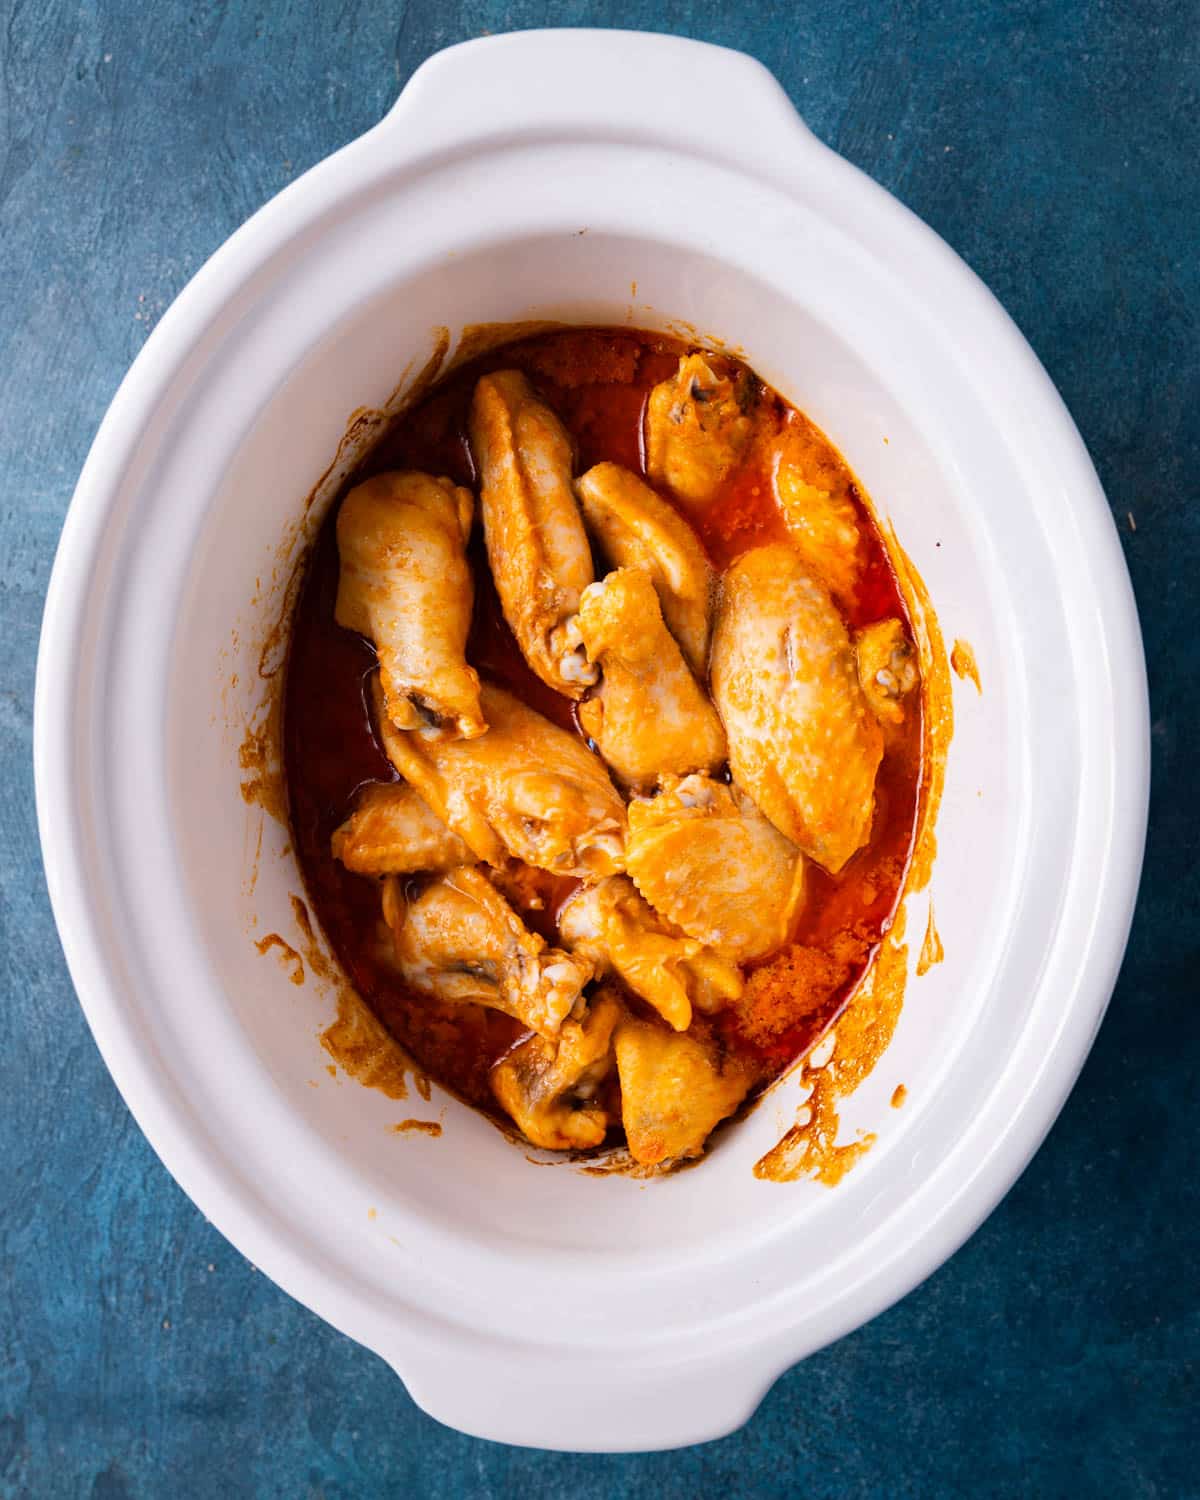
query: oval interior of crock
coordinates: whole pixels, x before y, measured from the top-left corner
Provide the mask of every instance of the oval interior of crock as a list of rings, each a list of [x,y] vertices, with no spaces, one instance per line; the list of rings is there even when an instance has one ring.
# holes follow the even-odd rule
[[[173,835],[198,940],[218,982],[222,1017],[165,1016],[161,1045],[208,1057],[197,1090],[240,1115],[281,1111],[293,1124],[285,1159],[260,1168],[311,1183],[344,1234],[374,1237],[386,1275],[386,1230],[400,1239],[426,1227],[434,1244],[472,1244],[523,1263],[544,1255],[680,1267],[696,1254],[737,1257],[799,1217],[813,1220],[812,1272],[844,1237],[865,1233],[909,1175],[936,1164],[936,1138],[915,1129],[954,1085],[955,1060],[970,1039],[972,1088],[983,1088],[1001,1056],[987,1057],[994,974],[1004,954],[1027,827],[1022,812],[1027,759],[1014,725],[1022,689],[1004,646],[1014,602],[999,585],[987,508],[1017,476],[1006,471],[1007,438],[964,389],[949,439],[946,413],[912,377],[912,364],[878,357],[904,336],[900,326],[865,349],[829,306],[813,306],[802,283],[791,293],[709,252],[661,239],[592,230],[582,235],[521,236],[435,262],[365,298],[302,356],[265,402],[245,412],[245,429],[215,488],[194,544],[174,628],[167,713],[168,789]],[[404,368],[420,369],[442,324],[455,341],[464,325],[532,319],[693,329],[724,341],[823,428],[844,453],[925,578],[947,638],[969,638],[984,674],[982,699],[960,692],[932,888],[946,961],[910,986],[900,1026],[883,1061],[843,1111],[843,1135],[871,1129],[880,1139],[858,1169],[833,1192],[807,1181],[782,1186],[756,1181],[750,1168],[794,1118],[797,1080],[788,1078],[695,1169],[652,1183],[538,1165],[475,1113],[441,1093],[400,1102],[328,1073],[318,1034],[333,1016],[333,993],[310,974],[296,986],[277,949],[261,955],[254,942],[273,931],[302,950],[290,898],[304,892],[284,828],[241,796],[240,733],[262,690],[255,667],[264,630],[279,612],[288,570],[278,568],[279,545],[335,451],[352,409],[382,405]],[[988,448],[991,494],[972,493],[963,460]],[[411,1115],[440,1121],[442,1136],[396,1135],[389,1127]],[[928,896],[911,899],[910,955],[919,949]],[[230,346],[223,367],[234,382],[254,353]],[[1017,1029],[1012,1013],[993,1017],[997,1039]],[[897,1083],[909,1091],[904,1111],[889,1107]],[[1018,1011],[1023,997],[1009,986],[1005,1004]]]

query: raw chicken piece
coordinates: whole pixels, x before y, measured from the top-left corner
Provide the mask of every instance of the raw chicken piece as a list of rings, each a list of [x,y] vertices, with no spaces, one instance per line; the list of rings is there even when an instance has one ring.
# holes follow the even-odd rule
[[[692,1019],[693,1006],[711,1012],[742,993],[740,969],[697,941],[672,930],[640,895],[631,881],[621,875],[581,888],[558,913],[560,938],[572,952],[590,961],[600,975],[613,971],[637,994],[647,1001],[675,1030],[686,1030]]]
[[[847,470],[831,465],[827,448],[803,426],[794,423],[785,428],[776,442],[772,463],[777,501],[797,551],[807,569],[821,579],[835,596],[846,604],[853,600],[864,562],[863,545],[858,523],[858,515],[850,493],[851,480]]]
[[[413,787],[398,782],[367,784],[358,795],[353,813],[334,831],[331,841],[332,854],[350,871],[366,875],[404,874],[418,871],[443,872],[476,860],[467,845],[443,823]]]
[[[795,549],[785,544],[759,548],[742,555],[723,577],[711,658],[711,687],[729,739],[730,764],[735,778],[782,833],[824,868],[835,874],[869,838],[874,810],[874,784],[884,738],[859,685],[857,660],[844,626],[824,586],[808,572]]]
[[[506,620],[531,668],[548,685],[576,700],[597,675],[586,663],[572,628],[581,592],[595,578],[590,548],[572,485],[573,448],[570,436],[551,410],[535,396],[524,374],[508,369],[482,377],[475,388],[470,415],[470,443],[481,483],[481,509],[489,562]]]
[[[598,878],[624,869],[625,808],[600,759],[579,741],[500,688],[484,682],[480,698],[490,728],[487,734],[476,740],[430,743],[419,735],[397,731],[381,718],[379,729],[385,752],[401,775],[416,788],[441,820],[464,840],[475,858],[501,868],[510,857],[559,875]]]
[[[697,774],[682,779],[668,778],[657,797],[635,799],[630,803],[626,858],[627,870],[643,896],[671,923],[724,958],[740,962],[764,956],[786,942],[804,897],[803,857],[758,810],[744,792]]]
[[[727,755],[725,735],[714,707],[689,670],[678,645],[667,630],[650,575],[640,570],[621,568],[584,590],[577,623],[589,660],[601,666],[601,683],[578,707],[579,722],[621,782],[636,789],[649,786],[662,774],[720,767]]]
[[[448,1002],[472,1002],[507,1013],[540,1034],[552,1038],[580,1000],[583,987],[592,977],[592,966],[584,960],[548,946],[540,936],[529,931],[485,875],[475,867],[462,867],[430,882],[410,901],[405,898],[403,880],[391,876],[384,882],[383,913],[393,935],[396,961],[404,978],[417,989]]]
[[[692,672],[702,681],[706,673],[715,574],[693,529],[676,510],[633,473],[614,463],[602,462],[576,480],[576,489],[589,530],[610,563],[619,568],[639,568],[649,574],[657,592],[665,623],[679,645]]]
[[[487,727],[479,706],[479,676],[464,660],[473,602],[473,582],[464,551],[472,520],[473,502],[470,492],[444,479],[413,471],[383,473],[355,487],[344,499],[336,523],[340,570],[335,616],[338,623],[371,639],[377,651],[388,716],[399,729],[419,730],[430,739],[481,736]]]
[[[622,1099],[622,1115],[630,1152],[637,1162],[650,1165],[698,1154],[713,1127],[737,1108],[748,1090],[750,1078],[730,1060],[722,1060],[713,1045],[693,1035],[668,1031],[655,1024],[627,1018],[617,1028],[615,1046]]]
[[[869,625],[855,633],[854,642],[860,684],[869,706],[883,727],[886,736],[904,724],[907,708],[907,700],[919,684],[920,679],[915,650],[905,634],[902,622],[893,617]]]
[[[491,1074],[492,1088],[498,1100],[533,1145],[552,1150],[586,1149],[600,1144],[607,1133],[609,1114],[594,1100],[597,1088],[612,1068],[612,1032],[623,1011],[618,1000],[600,991],[591,1001],[581,1019],[565,1020],[555,1041],[535,1035],[520,1043],[494,1065]]]
[[[647,472],[652,482],[665,486],[687,503],[702,504],[709,502],[744,457],[754,432],[754,421],[747,411],[753,387],[749,372],[737,367],[735,378],[721,372],[727,362],[706,353],[694,353],[681,358],[678,374],[654,387],[649,396],[646,417]]]

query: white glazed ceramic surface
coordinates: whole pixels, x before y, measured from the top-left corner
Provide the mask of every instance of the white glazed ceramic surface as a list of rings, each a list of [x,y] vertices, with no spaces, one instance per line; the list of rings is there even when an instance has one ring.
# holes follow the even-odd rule
[[[39,811],[50,891],[73,977],[102,1053],[139,1123],[187,1193],[240,1249],[290,1293],[391,1362],[420,1404],[445,1423],[491,1438],[556,1448],[645,1449],[715,1437],[743,1422],[782,1369],[896,1300],[950,1254],[1010,1186],[1056,1115],[1086,1054],[1116,976],[1137,885],[1145,822],[1148,741],[1144,670],[1131,590],[1102,493],[1074,427],[1033,354],[987,291],[929,229],[806,131],[773,78],[747,57],[687,41],[618,33],[545,32],[483,40],[436,56],[416,74],[385,121],[270,202],[212,258],[157,327],[111,406],[79,483],[52,578],[39,665],[35,738]],[[434,328],[527,317],[668,327],[677,319],[726,339],[842,448],[925,578],[945,633],[975,646],[984,694],[961,682],[931,891],[947,958],[910,988],[895,1041],[843,1114],[843,1135],[874,1129],[879,1141],[838,1188],[756,1181],[751,1165],[793,1119],[797,1084],[788,1080],[697,1169],[651,1184],[537,1166],[472,1111],[443,1096],[402,1104],[327,1074],[318,1038],[333,1001],[254,949],[251,935],[295,932],[288,893],[302,889],[283,829],[267,820],[258,886],[246,884],[262,814],[239,795],[238,726],[254,702],[259,627],[279,604],[278,548],[356,408],[381,405],[405,367],[426,357]],[[443,1121],[442,1138],[392,1135],[387,1126],[418,1112]],[[908,914],[919,947],[926,896]]]

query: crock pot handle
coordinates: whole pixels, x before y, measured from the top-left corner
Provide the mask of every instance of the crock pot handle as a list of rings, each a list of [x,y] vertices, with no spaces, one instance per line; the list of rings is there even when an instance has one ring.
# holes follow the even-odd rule
[[[816,142],[775,77],[761,64],[744,53],[679,37],[628,31],[553,29],[484,37],[440,51],[420,66],[376,130],[381,135],[402,135],[406,152],[445,151],[486,140],[621,139],[634,143],[643,138],[661,148],[674,143],[690,153],[733,164],[760,177],[781,175],[789,161],[787,147]]]
[[[636,1350],[599,1360],[585,1353],[520,1352],[494,1343],[484,1335],[469,1347],[408,1348],[402,1356],[389,1360],[419,1406],[430,1416],[464,1433],[517,1445],[577,1452],[628,1452],[681,1447],[724,1436],[748,1422],[780,1371],[767,1360],[737,1364],[687,1362],[643,1367]]]

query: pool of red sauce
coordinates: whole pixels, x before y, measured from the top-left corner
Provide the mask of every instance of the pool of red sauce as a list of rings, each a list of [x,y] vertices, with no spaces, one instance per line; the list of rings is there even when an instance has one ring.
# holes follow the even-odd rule
[[[513,1019],[478,1007],[446,1005],[408,990],[386,964],[378,881],[347,872],[330,854],[330,834],[349,812],[357,788],[367,781],[397,779],[373,731],[365,688],[376,658],[370,645],[333,622],[338,572],[334,505],[315,542],[293,622],[284,710],[285,761],[293,836],[312,908],[355,988],[421,1067],[460,1096],[497,1118],[487,1076],[492,1065],[524,1032]],[[454,371],[403,419],[345,486],[390,468],[420,468],[473,486],[475,473],[466,437],[466,415],[475,379],[490,368],[523,368],[568,427],[578,447],[578,472],[605,458],[644,475],[641,422],[649,389],[673,373],[685,345],[661,336],[633,331],[566,330],[509,344]],[[836,878],[809,865],[807,900],[793,941],[820,950],[852,928],[863,955],[818,1005],[808,996],[792,1023],[750,1040],[734,1007],[717,1018],[713,1035],[754,1069],[760,1089],[799,1055],[836,1015],[860,977],[894,910],[913,835],[920,768],[920,722],[886,753],[877,779],[877,810],[870,842]],[[525,664],[500,611],[476,524],[470,545],[477,593],[467,656],[483,676],[504,685],[563,728],[579,733],[571,703],[543,684]],[[688,514],[715,566],[722,569],[749,547],[787,538],[766,472],[752,461],[743,466],[701,515]],[[894,614],[907,618],[888,556],[866,508],[859,503],[868,559],[856,601],[844,616],[851,629]],[[576,882],[531,871],[528,888],[535,904],[520,903],[527,922],[553,941],[555,911]],[[796,423],[837,462],[836,453],[804,417],[763,386],[759,406],[777,424]]]

